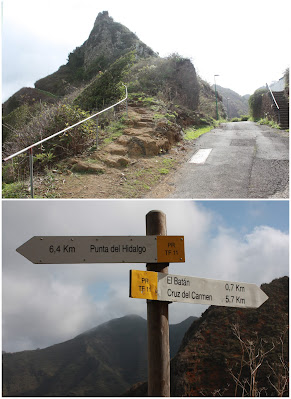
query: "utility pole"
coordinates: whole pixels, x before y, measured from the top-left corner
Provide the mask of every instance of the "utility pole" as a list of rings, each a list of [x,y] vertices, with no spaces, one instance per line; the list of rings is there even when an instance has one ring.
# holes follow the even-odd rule
[[[217,121],[219,119],[218,110],[217,94],[216,86],[216,82],[215,77],[220,75],[215,74],[217,75],[214,75],[215,88],[215,92],[216,106],[216,117]]]
[[[147,300],[147,316],[148,338],[148,396],[155,397],[170,397],[170,361],[169,338],[168,303],[160,301]],[[146,216],[146,235],[167,235],[166,220],[166,215],[160,211],[150,211]],[[168,269],[169,263],[147,263],[147,271],[153,271],[157,272],[168,273]]]

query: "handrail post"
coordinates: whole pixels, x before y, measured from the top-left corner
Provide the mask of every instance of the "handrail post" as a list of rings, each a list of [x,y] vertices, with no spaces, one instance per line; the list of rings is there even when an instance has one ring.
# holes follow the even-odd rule
[[[33,151],[31,147],[29,150],[29,158],[30,174],[30,184],[31,198],[34,198],[33,181]]]
[[[122,84],[125,88],[126,92],[126,98],[125,96],[126,100],[126,109],[127,119],[128,117],[128,95],[127,86],[126,85],[122,83]]]
[[[98,115],[96,118],[96,151],[98,147]]]

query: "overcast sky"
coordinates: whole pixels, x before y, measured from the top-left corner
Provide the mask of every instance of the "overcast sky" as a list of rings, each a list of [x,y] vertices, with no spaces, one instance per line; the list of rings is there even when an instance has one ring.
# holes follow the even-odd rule
[[[33,264],[15,250],[34,235],[77,235],[109,236],[118,235],[145,235],[145,216],[150,210],[159,209],[167,214],[167,235],[185,235],[186,263],[170,264],[169,272],[173,274],[260,284],[288,274],[289,219],[288,210],[288,201],[207,201],[201,202],[173,200],[96,200],[89,201],[67,200],[3,200],[3,265],[2,270],[3,295],[2,299],[3,315],[3,350],[12,351],[41,348],[70,339],[79,334],[108,320],[128,314],[138,314],[146,319],[146,300],[129,298],[129,269],[145,270],[145,264],[107,264],[41,265]],[[170,323],[178,323],[191,315],[199,316],[207,307],[199,305],[173,303],[170,307]]]
[[[3,71],[2,102],[23,87],[34,87],[35,81],[54,72],[62,65],[66,63],[68,54],[87,39],[92,29],[98,13],[106,10],[115,21],[121,23],[137,34],[140,39],[163,57],[175,52],[191,59],[199,75],[213,85],[215,74],[221,75],[216,79],[218,85],[234,90],[241,95],[251,94],[258,88],[281,78],[290,61],[289,41],[290,35],[290,0],[284,0],[243,0],[181,0],[177,1],[159,0],[148,0],[142,3],[134,0],[2,0],[3,16],[2,32],[3,36]]]

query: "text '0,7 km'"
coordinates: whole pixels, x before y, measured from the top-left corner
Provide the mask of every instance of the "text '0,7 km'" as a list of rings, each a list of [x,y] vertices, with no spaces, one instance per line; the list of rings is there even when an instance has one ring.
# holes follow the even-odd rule
[[[36,264],[64,264],[87,263],[158,263],[185,262],[184,240],[184,236],[98,236],[48,236],[44,237],[37,236],[33,237],[17,249],[19,253],[32,262]]]
[[[251,283],[231,282],[227,281],[207,279],[188,276],[171,275],[163,273],[132,270],[130,272],[130,297],[163,301],[223,306],[231,307],[252,308],[257,308],[263,304],[269,297],[256,285]]]

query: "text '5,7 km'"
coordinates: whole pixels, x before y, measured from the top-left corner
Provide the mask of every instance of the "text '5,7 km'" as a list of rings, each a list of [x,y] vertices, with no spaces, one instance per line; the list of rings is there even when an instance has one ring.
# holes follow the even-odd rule
[[[255,284],[249,283],[234,282],[176,275],[154,272],[130,270],[130,297],[163,301],[223,306],[229,307],[252,308],[257,308],[263,304],[269,297]]]
[[[36,264],[65,264],[88,263],[158,263],[185,262],[184,240],[184,236],[98,236],[48,236],[44,237],[37,236],[33,237],[17,249],[19,253],[32,262]]]

